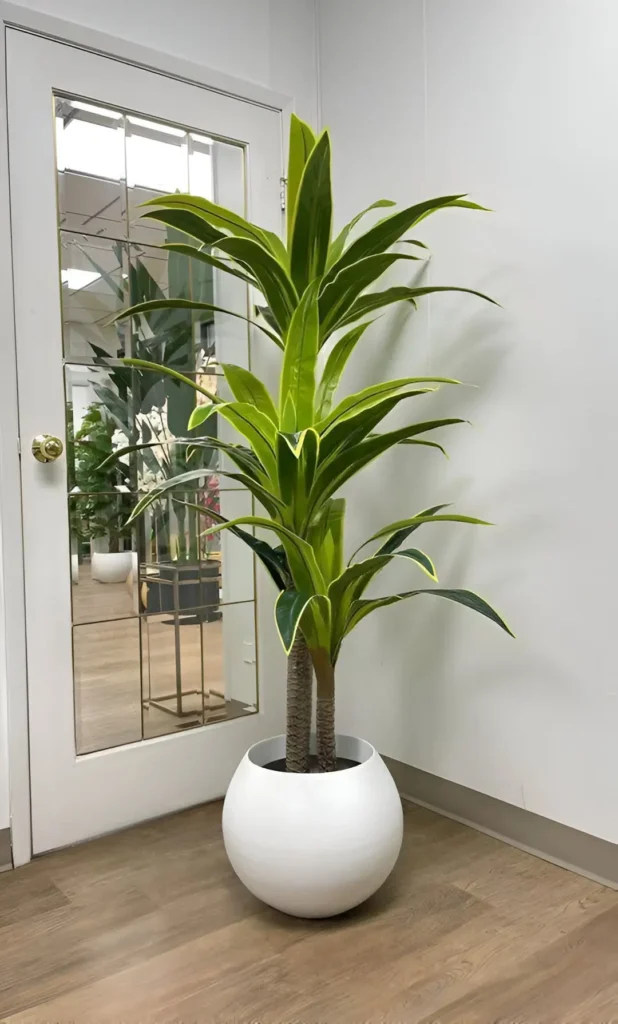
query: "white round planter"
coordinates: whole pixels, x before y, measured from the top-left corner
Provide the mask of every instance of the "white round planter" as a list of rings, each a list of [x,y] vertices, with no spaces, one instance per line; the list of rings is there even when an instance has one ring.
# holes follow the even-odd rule
[[[129,551],[108,553],[92,552],[91,557],[91,576],[93,580],[103,583],[121,583],[125,581],[133,569],[133,552]]]
[[[293,916],[317,918],[333,916],[358,905],[374,893],[391,873],[401,848],[403,828],[402,805],[395,783],[377,751],[366,741],[347,736],[337,736],[337,755],[360,762],[357,766],[331,773],[297,774],[274,771],[262,766],[285,756],[285,736],[280,736],[254,744],[244,756],[228,788],[223,809],[223,831],[226,850],[235,872],[250,891],[266,903]]]

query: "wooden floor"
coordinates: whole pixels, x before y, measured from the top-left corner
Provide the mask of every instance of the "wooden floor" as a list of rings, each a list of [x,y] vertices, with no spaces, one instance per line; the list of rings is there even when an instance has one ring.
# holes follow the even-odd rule
[[[322,922],[299,921],[265,908],[235,880],[225,858],[220,833],[220,804],[212,804],[42,858],[22,869],[0,876],[0,1019],[5,1022],[133,1024],[214,1024],[365,1024],[369,1022],[419,1024],[607,1024],[618,1019],[618,893],[518,851],[425,810],[408,806],[404,851],[393,877],[370,902],[341,918]]]

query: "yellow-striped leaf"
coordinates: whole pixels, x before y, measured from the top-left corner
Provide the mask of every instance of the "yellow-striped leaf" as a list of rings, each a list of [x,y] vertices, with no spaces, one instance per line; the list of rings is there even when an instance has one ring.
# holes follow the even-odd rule
[[[314,419],[315,371],[318,352],[319,323],[317,294],[318,282],[313,282],[305,291],[291,321],[286,337],[283,363],[280,380],[280,403],[282,431],[291,433],[304,429],[312,424]]]
[[[290,123],[287,187],[286,204],[287,230],[288,248],[291,243],[298,192],[303,172],[310,154],[316,143],[316,137],[310,126],[292,113]]]
[[[328,356],[317,391],[316,400],[316,416],[320,419],[324,419],[330,412],[333,398],[348,360],[360,338],[373,321],[369,321],[354,328],[348,332],[336,342]]]
[[[310,282],[324,273],[329,249],[332,218],[332,205],[329,134],[326,130],[321,134],[306,163],[298,190],[290,251],[290,264],[292,279],[299,294],[303,293]]]
[[[220,363],[226,380],[236,400],[252,405],[266,415],[274,425],[278,427],[278,414],[272,399],[264,383],[249,370],[236,364]]]

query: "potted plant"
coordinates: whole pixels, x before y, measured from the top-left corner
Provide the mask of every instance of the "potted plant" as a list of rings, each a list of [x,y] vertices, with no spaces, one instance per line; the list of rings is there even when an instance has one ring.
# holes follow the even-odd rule
[[[102,583],[119,583],[125,581],[133,569],[133,554],[130,548],[131,527],[127,525],[127,514],[131,504],[125,467],[122,461],[114,461],[110,459],[115,449],[114,440],[116,425],[99,405],[92,403],[87,409],[77,431],[73,431],[73,410],[69,409],[69,439],[71,474],[69,484],[70,494],[82,494],[79,503],[71,502],[71,534],[81,547],[87,541],[89,546],[92,579]],[[74,581],[76,575],[73,555],[72,573]]]
[[[486,601],[468,590],[417,587],[382,597],[366,596],[369,585],[393,559],[404,558],[412,573],[438,580],[433,560],[409,540],[427,522],[482,524],[482,520],[452,512],[443,502],[380,527],[354,552],[344,554],[345,500],[337,493],[349,479],[393,446],[405,445],[409,457],[419,444],[443,452],[432,431],[465,421],[457,417],[419,420],[397,429],[379,429],[387,415],[399,405],[415,404],[439,385],[457,386],[457,380],[432,376],[412,376],[376,383],[343,398],[339,392],[343,370],[377,311],[402,302],[414,307],[422,296],[443,291],[461,291],[487,298],[471,289],[401,284],[370,291],[385,271],[419,257],[424,244],[407,233],[434,212],[454,207],[482,209],[461,195],[442,196],[387,214],[363,232],[359,222],[372,211],[394,205],[382,199],[360,213],[333,238],[329,131],[316,138],[310,127],[292,116],[290,136],[286,241],[210,201],[189,195],[171,195],[150,201],[145,216],[180,227],[196,241],[165,246],[243,277],[264,296],[268,305],[256,311],[256,325],[281,354],[279,393],[274,396],[250,370],[226,363],[220,364],[234,399],[228,402],[193,381],[206,402],[195,409],[188,426],[193,429],[215,412],[238,429],[239,444],[201,438],[195,445],[214,444],[225,451],[238,470],[226,474],[243,483],[263,509],[263,514],[229,520],[209,509],[208,515],[234,534],[250,546],[276,585],[275,621],[288,658],[287,735],[258,743],[246,753],[229,787],[222,814],[226,849],[237,874],[256,895],[281,910],[303,916],[329,916],[343,911],[367,898],[386,879],[398,855],[402,833],[401,805],[394,783],[376,750],[365,740],[335,734],[335,678],[340,651],[349,634],[374,610],[426,594],[473,609],[510,633],[506,623]],[[173,481],[163,481],[135,505],[133,519],[174,487],[188,485],[199,473],[191,469]],[[146,316],[162,308],[206,308],[208,304],[172,299],[142,303],[120,315]],[[311,738],[312,674],[316,675],[316,736]],[[150,362],[132,359],[129,364],[152,369]]]

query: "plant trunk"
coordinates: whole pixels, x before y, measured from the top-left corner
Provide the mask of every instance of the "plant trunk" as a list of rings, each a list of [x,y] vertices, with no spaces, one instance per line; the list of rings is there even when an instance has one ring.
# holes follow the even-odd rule
[[[312,691],[313,675],[311,658],[304,638],[299,629],[288,657],[287,674],[287,716],[286,739],[286,772],[303,773],[309,771],[309,751],[312,705]]]
[[[336,770],[335,708],[334,667],[331,663],[327,651],[320,649],[314,649],[311,654],[316,674],[317,690],[316,721],[318,768],[320,772],[328,772]]]
[[[335,702],[334,697],[321,697],[318,694],[316,710],[317,746],[318,765],[320,772],[328,772],[336,770],[335,709]]]

